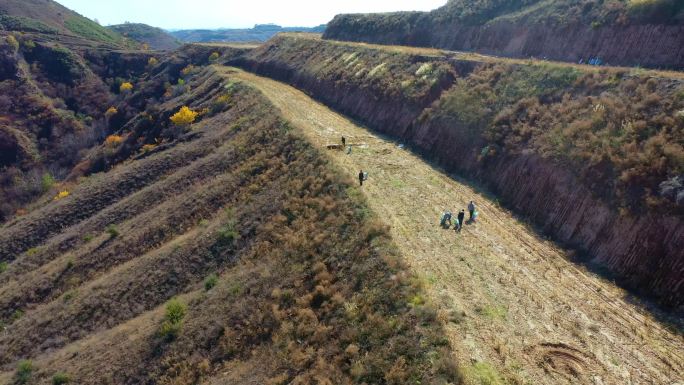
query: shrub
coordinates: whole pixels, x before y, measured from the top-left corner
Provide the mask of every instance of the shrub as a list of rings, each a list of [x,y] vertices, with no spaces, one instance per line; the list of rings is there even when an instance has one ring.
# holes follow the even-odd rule
[[[33,50],[36,46],[35,42],[32,40],[27,40],[23,42],[23,46],[25,50],[29,51]]]
[[[128,82],[125,82],[121,84],[119,89],[120,91],[120,93],[126,93],[131,92],[134,87],[132,83]]]
[[[70,195],[69,191],[65,190],[63,191],[61,191],[52,199],[55,200],[55,201],[63,199],[69,196]]]
[[[18,364],[15,376],[15,384],[26,384],[30,380],[32,373],[34,369],[32,361],[28,360],[22,360]]]
[[[110,235],[110,239],[113,239],[119,236],[120,234],[117,228],[113,223],[106,228],[106,232]]]
[[[155,144],[146,144],[141,147],[141,151],[144,153],[151,151],[157,147],[157,145]]]
[[[58,372],[53,376],[52,380],[52,384],[55,385],[61,385],[66,384],[70,382],[70,378],[66,373]]]
[[[192,124],[195,120],[199,113],[192,110],[186,106],[183,106],[177,113],[173,115],[170,119],[173,124],[177,126],[186,126]]]
[[[50,173],[46,173],[42,176],[41,181],[41,187],[43,192],[46,192],[52,188],[55,183],[55,179]]]
[[[152,57],[148,60],[148,65],[149,67],[153,67],[157,65],[158,64],[158,60],[156,58]]]
[[[222,112],[228,107],[230,100],[230,95],[225,94],[220,96],[215,99],[211,106],[211,112],[215,114],[218,113]]]
[[[95,237],[91,234],[88,234],[84,236],[83,240],[87,243],[93,240],[94,238]]]
[[[217,274],[213,273],[211,275],[207,277],[204,283],[205,290],[208,291],[215,287],[218,282],[218,278]]]
[[[8,268],[8,263],[3,261],[4,262],[0,262],[0,273],[4,273]]]
[[[239,238],[239,234],[235,228],[235,225],[232,221],[219,229],[217,233],[217,246],[221,247],[225,247],[232,246],[235,241]]]
[[[115,147],[121,143],[123,142],[123,138],[121,136],[117,135],[111,135],[107,137],[105,141],[105,145],[108,147]]]
[[[220,55],[218,52],[213,52],[209,57],[208,61],[209,60],[211,62],[215,62],[219,59]]]
[[[160,330],[160,336],[168,340],[172,340],[178,336],[181,330],[182,323],[187,311],[187,306],[175,298],[169,301],[166,306],[165,319]]]
[[[190,64],[181,70],[181,74],[185,77],[186,77],[193,74],[197,71],[197,69],[194,65]]]
[[[110,118],[118,113],[118,111],[116,107],[112,106],[105,112],[105,117]]]
[[[16,321],[20,319],[24,316],[24,312],[21,310],[17,310],[13,312],[10,318],[12,322]]]
[[[15,53],[16,52],[17,52],[19,48],[19,43],[16,38],[12,35],[8,35],[6,38],[7,43],[8,43]]]

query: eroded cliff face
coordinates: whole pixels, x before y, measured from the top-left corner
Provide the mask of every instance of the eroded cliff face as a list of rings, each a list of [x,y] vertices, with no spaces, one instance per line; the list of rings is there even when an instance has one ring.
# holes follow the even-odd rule
[[[480,76],[475,69],[493,64],[450,58],[423,57],[393,52],[390,58],[405,60],[419,68],[449,64],[451,73],[418,93],[391,91],[396,84],[407,84],[411,78],[420,78],[419,71],[397,65],[392,72],[384,77],[388,84],[370,82],[364,85],[348,75],[360,73],[359,67],[377,68],[376,58],[385,54],[372,49],[282,37],[233,63],[252,71],[290,83],[330,106],[367,124],[372,128],[410,145],[417,152],[448,170],[484,183],[510,208],[533,221],[549,236],[577,250],[577,259],[606,271],[624,285],[642,294],[656,298],[662,305],[681,309],[684,304],[684,227],[679,211],[620,210],[598,190],[572,170],[568,165],[530,149],[518,153],[500,148],[487,152],[493,146],[485,134],[491,118],[469,117],[469,106],[477,106],[478,100],[469,100],[463,105],[449,107],[444,101],[462,80]],[[326,48],[339,52],[314,66],[305,49],[300,55],[287,49],[295,45],[309,45],[312,50],[325,54]],[[357,66],[344,64],[351,52],[356,52]]]
[[[571,62],[587,61],[591,58],[600,58],[603,63],[612,65],[678,69],[684,69],[684,25],[654,24],[616,25],[606,26],[583,24],[528,23],[504,20],[497,20],[481,25],[468,25],[458,21],[437,21],[428,14],[411,13],[401,17],[400,21],[384,22],[372,15],[339,15],[328,25],[324,37],[328,39],[387,44],[432,47],[461,51],[473,51],[501,56],[524,58],[532,57]]]

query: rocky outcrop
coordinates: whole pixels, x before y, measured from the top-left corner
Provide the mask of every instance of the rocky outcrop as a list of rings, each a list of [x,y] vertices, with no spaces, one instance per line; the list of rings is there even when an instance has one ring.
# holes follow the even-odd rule
[[[477,52],[501,56],[527,58],[532,57],[571,62],[585,61],[598,57],[603,63],[625,66],[639,66],[655,68],[684,69],[684,26],[668,24],[598,25],[583,24],[531,23],[502,19],[479,25],[469,25],[457,20],[439,20],[429,13],[409,13],[398,16],[389,23],[385,15],[339,15],[328,25],[324,37],[328,39],[386,44],[434,47],[452,50]]]
[[[336,72],[329,68],[325,71],[305,61],[306,53],[299,55],[277,51],[292,42],[281,41],[261,48],[233,63],[254,72],[292,84],[333,108],[363,122],[376,130],[409,144],[414,150],[448,170],[485,183],[507,206],[534,222],[545,234],[578,251],[577,258],[637,292],[655,298],[664,306],[681,309],[684,305],[684,226],[680,215],[622,213],[580,180],[568,166],[530,151],[522,154],[510,154],[483,158],[481,150],[487,144],[482,132],[461,124],[458,119],[459,111],[442,111],[441,118],[426,118],[426,111],[436,112],[441,94],[456,82],[454,78],[447,79],[431,93],[418,97],[396,94],[390,97],[381,87],[363,86],[348,79],[340,70]],[[479,63],[465,60],[446,59],[458,77],[467,77]],[[411,75],[413,71],[402,72],[398,69],[391,73],[396,79]],[[359,61],[364,60],[379,53],[359,53]],[[338,46],[339,55],[345,50]]]

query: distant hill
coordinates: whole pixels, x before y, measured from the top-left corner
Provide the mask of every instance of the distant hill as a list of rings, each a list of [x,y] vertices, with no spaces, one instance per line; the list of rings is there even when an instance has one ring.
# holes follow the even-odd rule
[[[226,29],[204,30],[186,30],[172,31],[171,35],[184,42],[261,42],[266,41],[278,33],[283,32],[301,32],[324,33],[326,26],[324,25],[310,28],[308,27],[283,27],[273,24],[266,24],[262,25],[257,25],[253,28],[249,29]]]
[[[162,29],[139,23],[127,23],[123,24],[109,26],[108,28],[124,36],[141,43],[147,44],[151,49],[158,50],[171,50],[179,47],[182,44],[174,37]]]
[[[101,26],[97,23],[51,0],[2,0],[0,4],[0,30],[64,35],[82,38],[94,42],[124,48],[132,48],[137,44],[114,31]]]
[[[450,0],[446,5],[431,12],[403,12],[379,14],[360,14],[338,15],[328,25],[325,35],[327,39],[369,42],[373,43],[433,47],[453,50],[472,51],[512,57],[536,57],[575,62],[598,57],[602,63],[633,66],[662,67],[677,69],[684,68],[684,0],[588,0],[580,2],[573,0]]]

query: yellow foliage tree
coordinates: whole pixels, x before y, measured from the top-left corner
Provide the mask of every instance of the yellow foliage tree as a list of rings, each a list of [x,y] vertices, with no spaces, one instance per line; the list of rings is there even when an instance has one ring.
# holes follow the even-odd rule
[[[65,190],[60,192],[54,197],[55,202],[57,200],[59,200],[67,197],[70,195],[69,191]]]
[[[114,115],[118,113],[118,110],[113,106],[106,111],[105,115],[108,119],[109,118]]]
[[[158,64],[158,60],[154,57],[151,57],[148,61],[148,66],[151,67],[156,66]]]
[[[122,137],[118,135],[111,135],[106,138],[105,143],[108,147],[113,147],[123,142],[123,137]]]
[[[218,60],[220,56],[221,55],[217,52],[213,52],[209,57],[209,61],[212,62],[214,62]]]
[[[193,123],[198,115],[199,113],[192,110],[186,106],[183,106],[179,111],[170,118],[171,122],[177,126],[185,126]]]
[[[120,91],[121,93],[125,93],[130,92],[133,88],[134,87],[132,83],[128,82],[125,82],[120,85]]]

